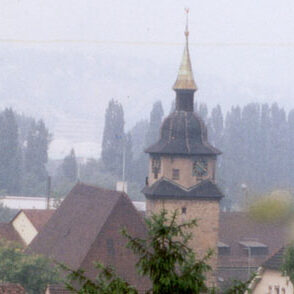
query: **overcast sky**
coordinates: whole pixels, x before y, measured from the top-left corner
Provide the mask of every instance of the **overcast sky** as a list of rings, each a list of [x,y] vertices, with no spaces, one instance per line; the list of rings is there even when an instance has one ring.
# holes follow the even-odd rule
[[[197,98],[213,106],[219,103],[227,110],[231,105],[248,103],[253,101],[270,103],[276,101],[287,109],[294,108],[294,91],[293,87],[294,65],[294,0],[194,0],[190,1],[170,0],[157,1],[149,0],[0,0],[0,46],[5,49],[0,55],[0,61],[5,59],[5,67],[9,64],[14,64],[16,58],[9,59],[7,52],[11,49],[24,50],[28,60],[37,60],[35,56],[37,51],[48,54],[58,51],[65,55],[70,54],[82,54],[87,57],[87,66],[95,64],[95,56],[105,56],[102,73],[97,67],[97,79],[90,82],[90,70],[82,79],[80,89],[77,85],[80,77],[72,74],[73,86],[70,93],[74,96],[74,89],[78,88],[76,94],[89,108],[75,110],[69,120],[78,115],[82,117],[93,109],[93,116],[97,116],[94,109],[97,104],[96,113],[104,113],[108,100],[114,97],[123,103],[126,115],[127,127],[131,127],[140,117],[147,117],[154,101],[161,98],[167,111],[174,96],[170,89],[175,79],[183,50],[185,17],[184,8],[190,7],[190,48],[194,73],[199,89]],[[43,98],[42,105],[35,112],[45,116],[48,109],[47,101],[51,107],[60,108],[67,116],[70,106],[65,104],[61,106],[48,94],[51,90],[44,84],[41,89],[28,84],[29,93],[39,93]],[[4,101],[5,106],[25,105],[25,98],[17,98],[14,93],[15,104]],[[103,115],[96,122],[97,128],[96,133],[100,139],[103,128]],[[2,72],[0,78],[0,91],[8,79],[6,73]],[[102,100],[93,84],[99,88],[100,93],[105,93]],[[30,75],[19,67],[20,75]],[[33,112],[22,106],[17,110]],[[108,68],[107,79],[104,78],[105,68]],[[111,75],[114,68],[116,77],[112,80]],[[123,81],[124,77],[132,78],[132,81]],[[68,92],[59,85],[61,93]],[[19,86],[15,81],[14,88]]]

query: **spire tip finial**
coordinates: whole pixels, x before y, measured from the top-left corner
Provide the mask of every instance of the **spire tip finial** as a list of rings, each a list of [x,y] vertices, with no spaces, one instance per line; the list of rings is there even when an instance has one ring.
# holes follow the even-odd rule
[[[188,25],[188,22],[189,8],[185,8],[186,16],[186,22],[185,35],[187,39],[189,35]]]

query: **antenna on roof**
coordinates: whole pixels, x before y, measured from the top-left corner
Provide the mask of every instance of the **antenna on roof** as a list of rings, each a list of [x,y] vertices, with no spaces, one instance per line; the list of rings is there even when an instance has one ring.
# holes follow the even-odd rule
[[[50,202],[51,186],[51,176],[48,176],[47,181],[47,209],[50,209]]]

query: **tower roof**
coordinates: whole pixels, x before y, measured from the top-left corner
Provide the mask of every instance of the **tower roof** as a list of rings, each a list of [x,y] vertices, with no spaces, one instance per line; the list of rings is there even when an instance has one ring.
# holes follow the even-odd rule
[[[187,17],[186,28],[185,32],[186,42],[182,59],[178,74],[177,79],[173,87],[174,90],[189,90],[196,91],[197,89],[196,82],[195,84],[192,68],[189,51],[188,36],[189,38],[188,23],[188,14],[189,10],[187,8],[186,13],[187,11]]]
[[[197,155],[219,155],[221,152],[209,144],[207,138],[207,130],[204,123],[198,115],[193,112],[175,111],[168,116],[163,122],[161,127],[160,138],[157,142],[146,149],[145,152],[149,153],[166,154]]]

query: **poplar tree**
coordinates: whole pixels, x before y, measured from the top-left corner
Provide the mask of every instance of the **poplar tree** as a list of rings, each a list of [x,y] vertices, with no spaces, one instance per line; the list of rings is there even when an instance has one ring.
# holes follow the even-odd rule
[[[116,175],[121,176],[122,172],[123,156],[123,151],[125,142],[124,125],[124,114],[122,105],[116,101],[112,99],[109,103],[105,115],[105,120],[103,136],[101,157],[104,164],[106,170]]]
[[[160,129],[162,121],[163,115],[164,115],[163,108],[161,102],[162,101],[158,101],[153,104],[153,106],[150,115],[149,125],[145,140],[145,147],[148,147],[156,142],[159,138]]]
[[[25,194],[29,194],[44,193],[46,188],[45,182],[46,182],[48,175],[46,168],[46,164],[48,160],[48,150],[49,144],[51,137],[47,128],[42,120],[37,122],[33,121],[27,135],[26,146],[24,152],[24,183],[23,190]],[[44,185],[43,189],[37,188]]]
[[[5,109],[0,118],[0,186],[2,190],[9,194],[14,194],[19,192],[20,186],[20,174],[21,160],[19,147],[18,142],[18,127],[16,122],[15,115],[12,109]]]
[[[64,159],[62,164],[62,168],[63,174],[69,181],[74,182],[77,180],[77,175],[78,169],[77,162],[74,149],[71,149],[70,153]]]

